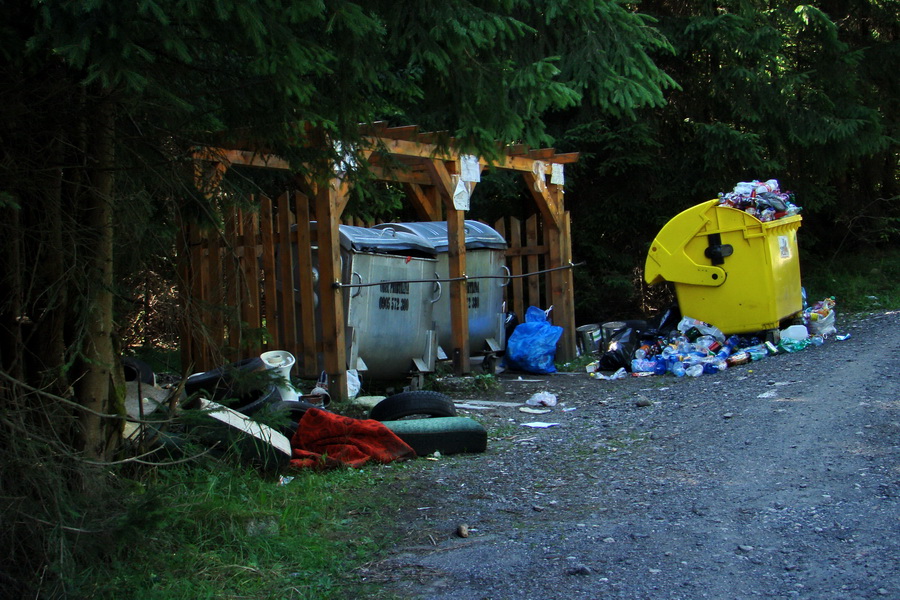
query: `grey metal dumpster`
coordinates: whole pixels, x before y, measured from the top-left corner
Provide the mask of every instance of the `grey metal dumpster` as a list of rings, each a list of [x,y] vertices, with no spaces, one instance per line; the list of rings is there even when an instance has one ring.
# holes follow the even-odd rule
[[[509,273],[505,265],[506,242],[502,235],[488,225],[467,219],[464,223],[466,256],[467,294],[470,355],[491,354],[501,351],[505,346],[505,318],[503,306],[503,288],[508,282]],[[438,275],[441,279],[449,278],[448,226],[446,221],[429,222],[391,223],[376,225],[375,229],[414,233],[429,241],[437,251]],[[452,336],[449,294],[444,294],[434,306],[434,315],[440,344],[444,353],[452,348]]]
[[[409,232],[375,230],[361,227],[341,225],[339,229],[340,239],[341,282],[351,286],[343,289],[343,295],[348,355],[348,369],[357,369],[373,380],[391,380],[433,371],[438,348],[433,313],[434,304],[441,297],[442,287],[435,279],[437,264],[434,247],[421,236]],[[318,264],[318,247],[312,248],[314,266]],[[299,274],[295,265],[294,281],[299,281]]]

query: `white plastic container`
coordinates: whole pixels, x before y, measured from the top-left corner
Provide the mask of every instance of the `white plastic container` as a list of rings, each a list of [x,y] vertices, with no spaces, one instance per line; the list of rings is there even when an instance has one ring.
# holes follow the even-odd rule
[[[808,339],[809,335],[807,328],[803,325],[792,325],[781,331],[781,339],[788,339],[800,341]]]

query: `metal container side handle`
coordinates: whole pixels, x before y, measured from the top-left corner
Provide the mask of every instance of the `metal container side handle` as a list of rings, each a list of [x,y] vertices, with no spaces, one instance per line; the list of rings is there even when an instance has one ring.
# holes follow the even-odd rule
[[[431,302],[433,304],[439,301],[442,296],[442,286],[440,281],[435,281],[437,296],[432,299]],[[435,277],[439,277],[437,273],[435,273]]]
[[[363,283],[363,278],[359,273],[355,271],[351,273],[350,282],[351,286],[353,283],[353,279],[354,277],[358,278],[358,285],[361,286]],[[356,286],[356,290],[352,293],[350,297],[353,298],[358,297],[362,291],[362,287],[357,287]]]
[[[504,272],[505,270],[506,278],[505,282],[500,284],[500,287],[504,287],[508,286],[511,282],[512,277],[510,269],[505,265],[501,265],[501,268]]]

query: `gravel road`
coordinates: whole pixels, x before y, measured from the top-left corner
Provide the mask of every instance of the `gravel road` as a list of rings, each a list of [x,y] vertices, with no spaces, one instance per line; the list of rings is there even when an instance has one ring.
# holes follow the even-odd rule
[[[520,403],[540,390],[556,394],[559,404],[547,415],[526,414],[511,406],[463,412],[485,423],[491,434],[486,454],[444,457],[409,478],[396,521],[405,524],[390,558],[357,574],[369,582],[380,581],[384,598],[473,600],[774,598],[847,599],[900,598],[900,358],[900,313],[885,312],[838,320],[838,329],[852,338],[730,369],[723,373],[693,378],[666,376],[597,381],[582,373],[545,376],[503,374],[501,389],[491,395],[453,392],[455,400],[478,398]],[[522,426],[534,420],[559,424],[543,430]],[[459,525],[467,525],[469,537],[459,536]]]

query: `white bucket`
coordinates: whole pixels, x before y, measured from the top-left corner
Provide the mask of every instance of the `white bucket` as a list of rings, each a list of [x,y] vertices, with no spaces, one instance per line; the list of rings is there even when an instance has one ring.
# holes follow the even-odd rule
[[[291,382],[291,371],[296,361],[294,356],[290,352],[279,350],[264,352],[260,356],[267,369],[277,371],[279,376],[287,382]],[[294,401],[299,400],[299,395],[297,391],[285,383],[280,383],[277,386],[283,400]]]

